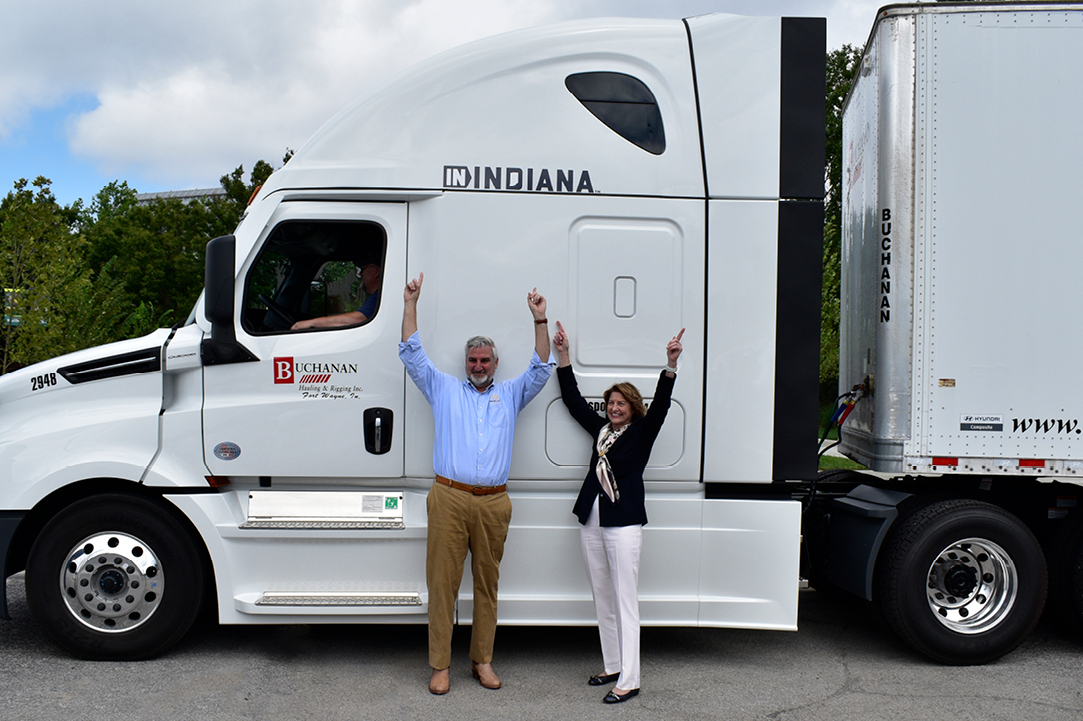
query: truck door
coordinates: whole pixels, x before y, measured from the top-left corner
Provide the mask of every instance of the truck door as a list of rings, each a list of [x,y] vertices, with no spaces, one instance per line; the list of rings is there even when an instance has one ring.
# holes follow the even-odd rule
[[[247,258],[238,259],[238,282],[243,284],[236,339],[259,360],[204,367],[203,447],[206,465],[213,474],[227,476],[268,476],[320,482],[334,479],[399,477],[403,474],[402,419],[405,373],[396,353],[401,330],[401,302],[397,302],[405,273],[407,204],[403,203],[283,202],[274,212]],[[297,322],[314,319],[323,327],[296,329]]]

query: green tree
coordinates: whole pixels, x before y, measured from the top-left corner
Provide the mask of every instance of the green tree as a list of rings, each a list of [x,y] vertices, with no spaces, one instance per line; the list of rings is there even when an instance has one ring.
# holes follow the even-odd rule
[[[826,136],[825,185],[826,183],[821,324],[820,378],[822,391],[833,398],[836,392],[839,372],[839,340],[841,264],[842,190],[842,109],[860,62],[862,49],[847,45],[828,53],[826,59]]]
[[[110,183],[98,193],[79,221],[90,247],[89,262],[97,278],[108,265],[112,276],[122,284],[127,303],[133,308],[142,308],[154,318],[156,327],[168,325],[184,318],[202,290],[206,244],[211,238],[232,233],[239,222],[253,192],[275,169],[261,159],[255,164],[246,184],[242,165],[220,179],[226,197],[211,197],[186,202],[176,199],[157,199],[141,203],[126,182]]]
[[[86,244],[73,222],[78,214],[59,206],[52,194],[49,180],[40,176],[31,183],[21,179],[0,204],[0,281],[3,285],[5,308],[0,341],[0,373],[112,339],[125,332],[145,331],[138,311],[124,306],[121,289],[110,268],[95,277],[86,262]]]
[[[45,179],[39,176],[29,188],[25,178],[16,182],[13,189],[0,204],[0,281],[4,298],[3,336],[0,354],[0,372],[5,373],[16,365],[17,341],[25,330],[23,314],[27,304],[26,289],[34,282],[39,270],[40,250],[57,243],[69,230],[61,225],[55,200]]]
[[[244,171],[243,165],[238,167],[229,174],[225,175],[220,178],[221,187],[226,191],[226,201],[234,210],[239,220],[257,188],[261,186],[274,171],[274,167],[262,159],[254,163],[249,182],[245,183],[243,179]],[[291,153],[287,153],[284,163],[291,157]]]
[[[143,204],[137,203],[135,192],[124,183],[111,183],[95,196],[83,225],[90,248],[89,261],[94,272],[101,276],[108,265],[115,276],[121,280],[128,303],[134,308],[142,304],[154,309],[158,325],[168,325],[178,316],[182,317],[195,300],[202,286],[203,249],[209,237],[226,233],[235,226],[199,201],[187,204],[177,199],[157,200]]]

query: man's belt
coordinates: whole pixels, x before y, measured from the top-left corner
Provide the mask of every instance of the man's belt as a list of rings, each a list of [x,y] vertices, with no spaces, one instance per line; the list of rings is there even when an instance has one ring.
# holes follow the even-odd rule
[[[436,474],[435,481],[449,487],[476,495],[488,495],[501,493],[506,491],[506,484],[494,486],[483,486],[464,484]]]

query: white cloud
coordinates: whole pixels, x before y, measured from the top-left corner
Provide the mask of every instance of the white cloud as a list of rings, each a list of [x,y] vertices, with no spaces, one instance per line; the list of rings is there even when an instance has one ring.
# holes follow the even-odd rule
[[[551,19],[547,4],[522,0],[435,0],[355,2],[325,0],[306,3],[300,15],[295,2],[259,3],[258,10],[270,17],[233,18],[244,26],[232,29],[244,41],[238,44],[221,31],[220,18],[204,26],[220,43],[201,42],[201,55],[176,46],[166,52],[173,60],[167,64],[158,57],[150,70],[137,73],[138,81],[110,82],[98,91],[99,107],[78,118],[72,125],[71,146],[73,153],[94,161],[111,174],[136,167],[143,176],[167,183],[182,183],[216,173],[262,158],[277,163],[287,147],[297,148],[328,118],[358,95],[397,71],[429,55],[474,39]]]
[[[0,141],[34,109],[57,107],[74,94],[97,99],[100,106],[68,120],[70,151],[114,177],[140,176],[164,187],[215,184],[220,174],[262,158],[277,163],[287,147],[297,148],[329,117],[366,90],[418,60],[462,43],[508,30],[572,18],[611,15],[678,17],[713,11],[787,15],[828,15],[830,45],[863,41],[878,3],[867,0],[456,0],[190,0],[183,3],[150,3],[145,0],[113,0],[109,3],[90,3],[85,0],[6,0],[4,10],[4,40],[0,45]]]
[[[871,2],[867,0],[830,0],[831,12],[828,29],[829,41],[829,49],[837,49],[846,43],[857,47],[863,46],[866,42],[879,8],[889,3],[886,2]]]

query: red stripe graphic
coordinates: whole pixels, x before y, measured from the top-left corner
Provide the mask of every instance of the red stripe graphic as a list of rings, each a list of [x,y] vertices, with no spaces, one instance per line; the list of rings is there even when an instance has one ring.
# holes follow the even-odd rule
[[[307,374],[309,375],[302,376],[299,383],[328,383],[331,377],[331,374]]]

